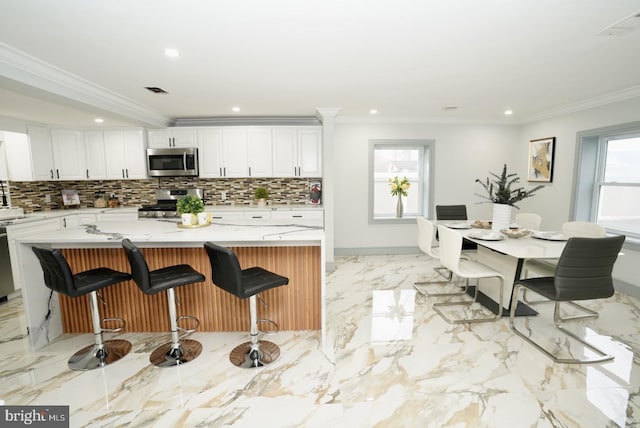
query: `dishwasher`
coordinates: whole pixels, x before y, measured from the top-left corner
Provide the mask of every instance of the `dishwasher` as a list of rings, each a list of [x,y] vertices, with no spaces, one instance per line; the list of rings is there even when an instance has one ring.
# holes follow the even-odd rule
[[[3,302],[7,300],[7,296],[14,291],[14,286],[9,253],[8,241],[6,229],[5,227],[0,227],[0,302]]]

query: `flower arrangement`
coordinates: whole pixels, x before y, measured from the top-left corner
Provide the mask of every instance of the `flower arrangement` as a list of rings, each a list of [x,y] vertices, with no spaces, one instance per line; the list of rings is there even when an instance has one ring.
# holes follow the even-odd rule
[[[512,190],[511,186],[520,180],[516,173],[507,174],[507,166],[505,163],[503,169],[501,176],[490,172],[489,173],[494,179],[487,177],[485,183],[479,179],[474,180],[478,183],[486,190],[487,195],[483,195],[476,193],[475,195],[487,200],[492,203],[509,205],[519,209],[516,203],[526,198],[530,197],[538,190],[545,186],[539,185],[526,191],[523,187],[518,187]]]
[[[408,191],[410,184],[409,180],[404,176],[400,181],[397,175],[393,179],[389,177],[389,184],[391,192],[391,195],[396,196],[408,196]]]

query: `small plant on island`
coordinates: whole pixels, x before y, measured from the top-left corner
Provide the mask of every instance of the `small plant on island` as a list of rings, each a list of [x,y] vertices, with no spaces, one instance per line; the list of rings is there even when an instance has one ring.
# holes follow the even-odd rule
[[[267,199],[269,196],[269,191],[264,187],[259,187],[255,189],[254,194],[255,199]]]
[[[474,194],[492,203],[509,205],[519,209],[516,203],[533,195],[538,190],[545,186],[539,185],[526,191],[522,186],[512,189],[512,185],[518,183],[520,179],[516,173],[507,174],[507,166],[505,163],[500,177],[496,174],[489,172],[493,179],[487,178],[484,182],[479,179],[474,180],[478,183],[487,191],[486,195],[476,193]]]
[[[188,194],[183,197],[177,201],[176,208],[179,214],[197,214],[204,211],[204,204],[202,200],[197,196]]]

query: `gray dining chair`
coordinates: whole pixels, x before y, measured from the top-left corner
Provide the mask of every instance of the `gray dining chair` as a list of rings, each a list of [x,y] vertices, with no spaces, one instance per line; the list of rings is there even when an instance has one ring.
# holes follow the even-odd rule
[[[576,237],[593,238],[601,238],[606,236],[606,229],[594,223],[581,221],[564,222],[561,229],[563,235],[568,238]],[[523,269],[523,274],[525,278],[539,276],[553,276],[557,265],[557,259],[530,259],[525,262]],[[566,303],[584,313],[570,316],[559,316],[562,321],[566,321],[589,318],[596,318],[600,315],[597,312],[575,302],[569,301]],[[523,302],[529,305],[534,305],[542,303],[550,303],[548,299],[534,300],[530,299],[526,290],[523,292]]]
[[[579,364],[604,362],[613,360],[613,357],[562,326],[563,321],[560,317],[560,302],[608,298],[614,294],[613,280],[611,273],[619,252],[625,240],[625,236],[616,236],[601,238],[569,238],[559,260],[553,276],[522,279],[515,281],[509,320],[510,327],[519,336],[549,357],[555,362],[560,363]],[[514,320],[520,290],[530,290],[546,298],[555,303],[553,321],[558,330],[578,341],[598,355],[597,357],[583,359],[571,357],[567,358],[561,357],[532,339],[529,335],[532,331],[532,323],[527,323],[527,332],[517,329]],[[554,339],[555,347],[562,346],[565,342]]]
[[[467,210],[466,205],[436,205],[436,219],[440,221],[441,220],[447,221],[448,220],[468,220]],[[463,250],[477,250],[477,244],[473,242],[467,240],[463,240]],[[436,240],[440,240],[437,232],[436,234]]]

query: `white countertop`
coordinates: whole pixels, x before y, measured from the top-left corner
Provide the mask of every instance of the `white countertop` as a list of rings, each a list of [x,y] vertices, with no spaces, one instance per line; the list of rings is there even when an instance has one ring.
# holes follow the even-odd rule
[[[322,245],[324,238],[324,232],[321,227],[316,227],[273,222],[269,222],[253,225],[247,225],[228,223],[214,223],[206,227],[190,229],[179,228],[177,220],[142,220],[134,222],[104,221],[57,230],[22,234],[17,242],[28,244],[48,244],[60,248],[74,248],[119,247],[122,239],[128,238],[141,247],[198,247],[208,240],[227,246],[289,246]]]

